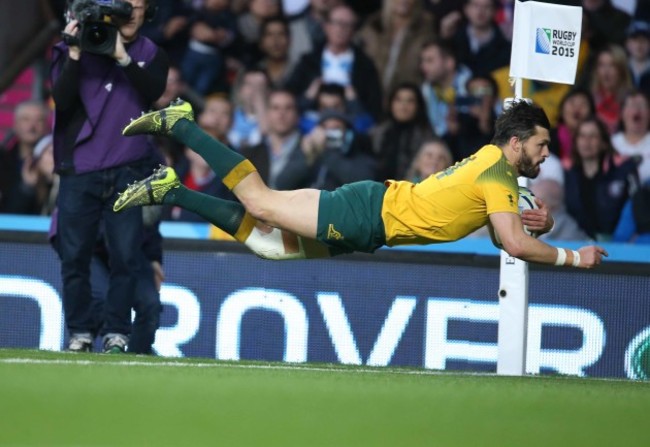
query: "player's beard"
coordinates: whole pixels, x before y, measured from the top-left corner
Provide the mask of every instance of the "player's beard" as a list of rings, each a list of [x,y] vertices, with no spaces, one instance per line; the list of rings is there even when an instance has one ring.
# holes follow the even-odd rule
[[[525,177],[533,179],[539,175],[540,169],[539,164],[535,164],[532,159],[529,157],[525,148],[522,148],[522,155],[519,164],[519,174]]]

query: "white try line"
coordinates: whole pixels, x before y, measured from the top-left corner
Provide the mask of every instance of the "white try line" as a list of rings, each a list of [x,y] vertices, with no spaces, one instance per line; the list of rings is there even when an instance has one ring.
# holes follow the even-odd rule
[[[255,365],[240,363],[210,363],[202,362],[192,363],[174,362],[116,361],[99,361],[75,359],[38,359],[16,358],[5,358],[0,360],[0,364],[56,365],[88,366],[95,365],[104,365],[130,367],[165,367],[245,369],[288,371],[298,371],[366,374],[392,374],[399,375],[452,377],[456,376],[475,377],[516,377],[514,376],[500,376],[494,373],[484,372],[460,371],[414,370],[387,368],[370,368],[354,367],[348,368],[311,366],[307,364],[302,365],[288,364],[263,364]],[[582,377],[542,375],[525,375],[524,378],[541,380],[548,379],[573,379],[593,381],[634,383],[642,383],[650,385],[650,383],[628,379],[614,378]]]
[[[290,364],[281,364],[273,365],[269,364],[257,365],[230,363],[198,363],[164,362],[124,361],[102,361],[67,359],[37,359],[15,358],[0,359],[0,364],[23,364],[46,365],[78,365],[82,366],[97,365],[103,365],[133,367],[160,367],[215,368],[253,369],[266,370],[322,372],[349,373],[371,373],[431,376],[456,375],[449,372],[425,370],[406,370],[392,369],[346,368],[334,367],[330,368],[305,365],[298,366]],[[468,372],[459,372],[463,375],[474,376],[496,376],[492,373]]]

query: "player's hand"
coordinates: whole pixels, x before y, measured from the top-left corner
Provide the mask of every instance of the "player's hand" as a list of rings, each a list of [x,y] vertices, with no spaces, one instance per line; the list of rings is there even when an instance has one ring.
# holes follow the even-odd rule
[[[69,36],[73,37],[77,37],[79,30],[79,22],[76,20],[71,20],[65,27],[63,33]],[[79,60],[81,52],[80,47],[76,45],[70,45],[68,48],[68,54],[70,59],[75,60]]]
[[[549,232],[553,228],[554,222],[552,215],[544,202],[538,198],[534,199],[539,209],[527,209],[523,210],[521,216],[522,222],[528,229],[530,231],[540,234],[544,234]]]
[[[590,269],[596,266],[601,264],[603,256],[607,257],[608,255],[607,251],[603,248],[598,246],[586,246],[579,249],[578,251],[580,255],[580,262],[578,268]]]

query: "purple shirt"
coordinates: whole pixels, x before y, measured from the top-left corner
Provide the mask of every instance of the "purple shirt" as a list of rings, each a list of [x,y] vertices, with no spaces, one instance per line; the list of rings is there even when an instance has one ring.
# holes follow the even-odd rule
[[[154,149],[146,135],[124,137],[121,133],[123,128],[149,106],[129,80],[122,67],[109,57],[82,52],[80,60],[80,79],[79,92],[87,117],[77,137],[74,150],[73,163],[77,174],[105,169],[140,160],[150,155]],[[141,36],[126,48],[134,63],[143,68],[154,59],[157,51],[156,45],[145,37]],[[60,167],[63,160],[63,149],[66,124],[55,108],[54,141],[54,150],[55,166]],[[63,43],[59,43],[53,49],[52,78],[55,83],[60,74],[69,48]]]

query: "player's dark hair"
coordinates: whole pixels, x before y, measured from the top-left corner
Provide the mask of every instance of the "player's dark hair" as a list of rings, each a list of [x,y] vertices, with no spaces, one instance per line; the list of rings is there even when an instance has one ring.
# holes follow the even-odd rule
[[[491,143],[498,146],[503,146],[507,144],[512,137],[517,137],[521,142],[525,141],[535,134],[537,125],[550,131],[550,123],[546,114],[542,108],[522,100],[520,101],[515,101],[513,105],[502,113],[495,122],[495,133]]]

